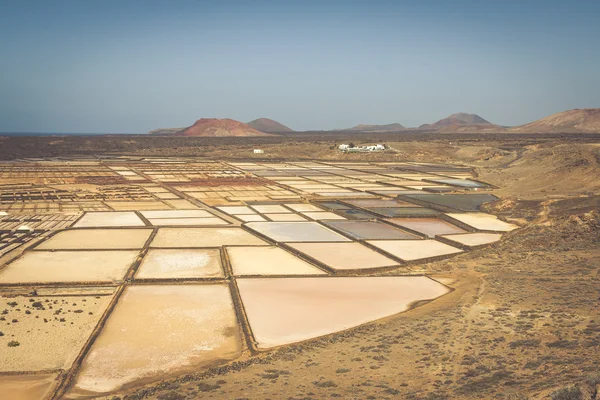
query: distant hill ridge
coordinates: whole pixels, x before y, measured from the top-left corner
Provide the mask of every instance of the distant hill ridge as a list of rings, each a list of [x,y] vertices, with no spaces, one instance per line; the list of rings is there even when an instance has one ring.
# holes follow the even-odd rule
[[[369,125],[363,124],[345,129],[340,129],[333,131],[368,132],[396,132],[408,130],[415,131],[432,131],[442,133],[579,133],[600,133],[600,108],[588,108],[563,111],[524,125],[513,127],[507,127],[493,124],[476,114],[462,113],[455,113],[432,124],[425,124],[417,128],[406,128],[398,123],[379,125]],[[198,136],[267,136],[274,133],[294,132],[292,129],[276,121],[266,118],[259,118],[246,124],[230,119],[202,118],[188,128],[165,128],[153,130],[148,134],[161,135]]]
[[[360,124],[348,129],[342,129],[349,131],[372,132],[384,132],[397,131],[407,129],[399,123],[392,123],[390,124],[384,124],[380,125],[372,124],[371,125],[367,124]]]

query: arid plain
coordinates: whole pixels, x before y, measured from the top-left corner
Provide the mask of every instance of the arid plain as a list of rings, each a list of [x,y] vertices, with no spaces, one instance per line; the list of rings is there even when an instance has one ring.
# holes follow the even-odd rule
[[[600,148],[597,135],[414,135],[299,136],[293,141],[284,136],[245,138],[122,137],[0,137],[0,289],[2,296],[0,389],[15,398],[240,399],[403,398],[413,399],[548,398],[558,390],[578,390],[589,399],[598,398],[600,329],[600,195]],[[351,140],[358,144],[385,143],[390,150],[369,154],[341,154],[336,144]]]

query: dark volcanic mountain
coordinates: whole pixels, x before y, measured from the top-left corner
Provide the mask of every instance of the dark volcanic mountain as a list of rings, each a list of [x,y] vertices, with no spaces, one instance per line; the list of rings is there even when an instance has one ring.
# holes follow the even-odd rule
[[[461,113],[457,113],[451,115],[432,124],[426,124],[419,127],[425,129],[437,129],[445,127],[453,126],[470,125],[493,125],[488,121],[475,114]]]
[[[148,134],[153,135],[173,135],[185,129],[186,128],[183,127],[179,128],[159,128],[148,132]]]
[[[404,130],[405,128],[404,126],[398,123],[391,123],[393,124],[376,125],[372,125],[360,124],[351,128],[343,129],[345,131],[370,132],[388,132]]]
[[[274,120],[266,118],[259,118],[254,120],[247,123],[248,126],[256,130],[267,133],[288,132],[294,132],[294,130]]]

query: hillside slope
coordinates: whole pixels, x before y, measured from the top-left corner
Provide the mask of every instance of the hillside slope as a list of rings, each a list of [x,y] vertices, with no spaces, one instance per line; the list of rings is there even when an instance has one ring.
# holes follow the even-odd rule
[[[576,109],[560,112],[530,123],[509,129],[511,132],[538,133],[596,133],[600,132],[600,108],[594,108],[592,109]]]
[[[432,124],[425,124],[420,126],[419,128],[424,129],[437,129],[450,126],[475,125],[492,125],[490,122],[475,114],[463,113],[455,113]]]
[[[294,132],[294,130],[285,125],[282,124],[277,121],[271,119],[265,118],[259,118],[254,120],[247,123],[249,127],[259,131],[267,133],[288,132]]]

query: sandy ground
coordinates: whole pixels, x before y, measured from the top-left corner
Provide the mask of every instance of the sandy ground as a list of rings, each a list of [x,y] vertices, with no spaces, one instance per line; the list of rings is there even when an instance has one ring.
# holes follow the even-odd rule
[[[3,334],[0,338],[0,371],[36,371],[69,368],[91,333],[113,296],[17,296],[0,298],[3,310],[0,319],[0,330]],[[12,341],[13,346],[9,345]]]

